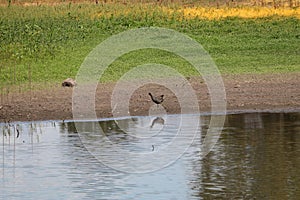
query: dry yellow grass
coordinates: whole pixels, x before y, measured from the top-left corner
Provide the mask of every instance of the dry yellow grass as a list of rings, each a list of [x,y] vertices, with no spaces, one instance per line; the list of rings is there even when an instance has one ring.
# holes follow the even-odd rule
[[[261,18],[274,16],[287,17],[295,17],[299,19],[300,19],[300,8],[293,9],[289,8],[278,8],[256,7],[252,7],[230,8],[229,7],[223,8],[216,8],[198,7],[194,7],[192,8],[184,8],[179,10],[179,12],[182,12],[185,18],[191,19],[195,18],[208,19],[210,20],[214,19],[218,19],[230,17],[249,18]]]
[[[153,13],[162,14],[165,16],[174,17],[181,21],[182,18],[187,19],[197,19],[216,20],[230,17],[245,18],[252,19],[259,18],[263,18],[276,16],[281,17],[294,17],[300,19],[300,8],[278,8],[256,7],[250,7],[248,6],[236,8],[230,7],[217,8],[215,7],[179,7],[174,8],[165,6],[153,6],[141,5],[136,7],[132,7],[122,6],[122,8],[118,7],[118,9],[106,11],[105,12],[93,13],[90,17],[95,18],[106,16],[106,17],[113,16],[129,16],[135,15],[141,17],[145,16],[146,14]]]

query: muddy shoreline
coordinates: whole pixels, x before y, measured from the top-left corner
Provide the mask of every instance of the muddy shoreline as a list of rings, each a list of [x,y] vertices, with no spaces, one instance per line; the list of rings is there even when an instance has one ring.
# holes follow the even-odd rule
[[[300,112],[300,73],[288,73],[284,74],[234,75],[223,75],[223,79],[225,87],[227,107],[227,113],[242,112]],[[61,83],[57,83],[46,88],[35,88],[29,91],[17,92],[13,92],[6,94],[1,94],[0,99],[0,122],[15,121],[30,121],[53,120],[73,120],[72,107],[72,95],[73,89],[61,87]],[[147,93],[150,91],[156,94],[165,94],[165,99],[162,105],[168,114],[177,114],[181,112],[177,97],[168,89],[158,85],[146,85],[137,89],[130,98],[129,116],[143,116],[149,114],[149,110],[154,104]],[[113,117],[111,105],[111,95],[115,85],[114,83],[98,84],[96,95],[96,113],[98,118],[108,118]],[[200,111],[209,113],[211,109],[209,92],[205,83],[197,77],[191,77],[189,81],[197,95]]]

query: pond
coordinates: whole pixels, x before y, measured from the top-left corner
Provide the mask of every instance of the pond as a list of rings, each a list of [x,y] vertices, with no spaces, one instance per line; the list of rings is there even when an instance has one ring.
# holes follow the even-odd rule
[[[201,156],[200,147],[209,127],[210,115],[191,115],[188,120],[190,127],[194,122],[201,121],[193,141],[179,143],[172,147],[171,153],[157,154],[161,156],[147,168],[154,170],[130,172],[130,168],[126,168],[126,163],[134,163],[133,168],[144,164],[146,159],[158,152],[170,151],[163,146],[173,141],[178,129],[178,121],[183,116],[173,115],[161,117],[137,117],[133,119],[126,118],[118,119],[75,123],[71,121],[61,122],[56,121],[4,124],[0,124],[0,199],[134,199],[180,199],[300,199],[300,113],[291,113],[252,113],[228,114],[221,134],[213,148],[206,156]],[[144,160],[133,157],[141,152]],[[182,153],[181,145],[189,145]],[[123,149],[131,153],[130,158],[124,153]],[[83,133],[77,131],[78,126],[82,127]],[[169,162],[162,164],[167,158],[171,158]]]

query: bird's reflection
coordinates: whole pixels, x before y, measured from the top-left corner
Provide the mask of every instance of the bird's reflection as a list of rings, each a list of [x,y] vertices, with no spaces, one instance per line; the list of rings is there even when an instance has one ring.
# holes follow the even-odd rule
[[[150,125],[151,129],[155,124],[159,124],[164,125],[165,121],[162,117],[156,117],[152,122],[151,127]]]

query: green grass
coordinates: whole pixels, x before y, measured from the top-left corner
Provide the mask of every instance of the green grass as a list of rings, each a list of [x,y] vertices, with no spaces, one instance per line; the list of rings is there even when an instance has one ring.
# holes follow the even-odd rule
[[[0,7],[0,85],[11,84],[20,84],[30,80],[34,82],[59,82],[68,77],[75,77],[81,64],[90,51],[102,41],[114,34],[133,28],[154,26],[170,28],[185,34],[199,42],[209,53],[222,74],[256,73],[277,73],[300,72],[300,20],[293,18],[283,18],[275,17],[260,19],[245,19],[231,18],[219,20],[193,20],[185,19],[175,13],[172,17],[153,6],[141,9],[139,5],[131,6],[132,13],[128,15],[115,15],[118,11],[129,7],[118,5],[106,5],[102,6],[90,5],[80,5],[66,4],[68,5],[22,7],[18,6]],[[191,76],[196,74],[195,70],[185,61],[170,53],[149,49],[129,53],[116,60],[105,73],[104,81],[115,81],[127,71],[135,66],[148,63],[159,63],[172,66],[185,76]],[[104,16],[96,18],[92,17],[101,12]],[[30,78],[28,71],[30,67],[31,73]]]

